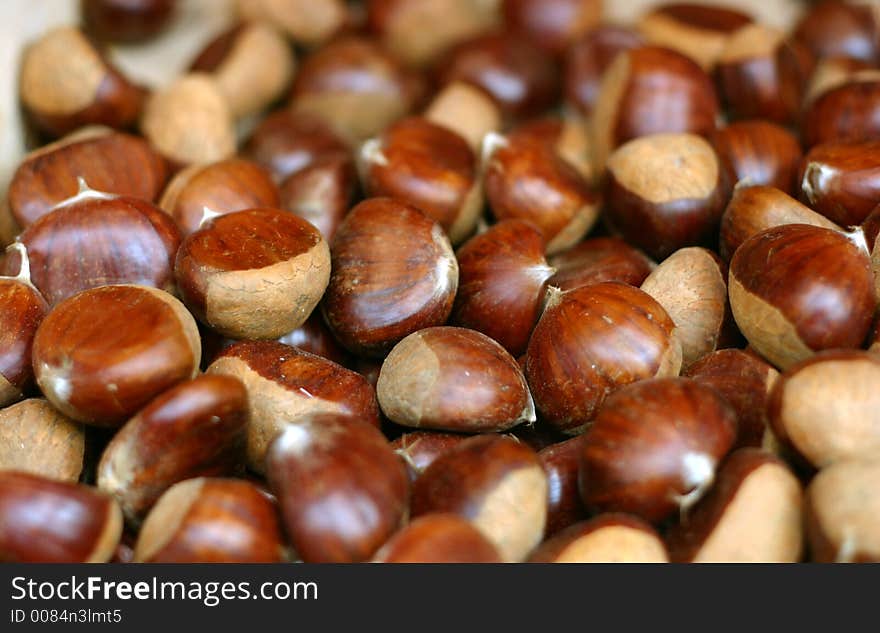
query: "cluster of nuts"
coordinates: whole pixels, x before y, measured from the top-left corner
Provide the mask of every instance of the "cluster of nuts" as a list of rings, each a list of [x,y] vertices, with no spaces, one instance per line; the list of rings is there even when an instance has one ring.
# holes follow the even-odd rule
[[[22,51],[20,105],[41,144],[20,163],[6,197],[0,284],[0,561],[326,562],[880,561],[880,329],[875,325],[880,277],[880,15],[864,4],[827,1],[808,5],[792,33],[763,26],[738,10],[703,4],[658,4],[632,26],[606,24],[601,0],[240,0],[236,25],[207,44],[183,77],[157,90],[134,85],[102,53],[101,43],[152,38],[175,16],[173,0],[82,0],[82,26],[53,29]]]

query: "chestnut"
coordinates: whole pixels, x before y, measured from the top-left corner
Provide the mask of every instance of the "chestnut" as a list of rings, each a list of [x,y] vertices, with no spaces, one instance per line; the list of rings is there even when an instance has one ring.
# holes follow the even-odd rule
[[[727,182],[718,157],[707,140],[692,134],[654,134],[629,141],[614,151],[608,159],[605,189],[609,225],[621,233],[629,243],[644,250],[649,256],[660,259],[683,247],[704,244],[715,232],[719,224],[727,197]]]
[[[348,156],[332,155],[316,160],[309,165],[289,175],[280,185],[280,206],[307,221],[317,228],[327,243],[331,243],[336,231],[349,210],[357,188],[357,176],[354,163]]]
[[[483,533],[496,548],[505,562],[521,562],[542,539],[546,520],[548,487],[546,475],[534,451],[527,446],[507,436],[484,435],[472,438],[456,446],[436,459],[416,480],[412,490],[411,513],[413,518],[432,513],[454,513],[466,519]]]
[[[800,190],[802,200],[813,209],[841,226],[853,226],[863,222],[880,200],[880,160],[876,157],[880,149],[880,140],[868,141],[834,141],[814,146],[805,156],[801,167]]]
[[[326,322],[338,340],[353,353],[381,358],[399,341],[417,330],[444,323],[450,315],[458,283],[459,269],[451,244],[440,226],[415,207],[391,198],[372,198],[355,205],[338,230],[332,245],[332,272],[322,306]]]
[[[833,348],[857,348],[865,341],[877,303],[870,261],[863,239],[824,228],[801,224],[793,224],[769,229],[751,237],[738,248],[731,261],[729,280],[730,305],[737,325],[752,347],[771,363],[783,370],[821,350]]]
[[[686,521],[674,526],[666,536],[673,562],[795,563],[800,561],[803,547],[803,494],[798,479],[781,459],[759,449],[745,448],[731,454],[719,469],[714,486],[707,496],[693,507]]]
[[[178,0],[81,0],[80,5],[83,22],[86,30],[100,40],[131,43],[148,40],[156,36],[168,26],[175,14]]]
[[[13,563],[44,562],[59,563],[82,562],[107,562],[113,555],[120,540],[123,524],[121,511],[113,499],[87,486],[54,480],[23,472],[5,470],[0,472],[0,561]]]
[[[311,315],[301,326],[277,339],[279,343],[299,348],[303,351],[325,358],[341,365],[346,365],[350,360],[350,355],[340,346],[326,326],[319,311],[314,311]]]
[[[235,117],[241,117],[259,112],[280,98],[287,89],[293,77],[295,66],[294,55],[286,40],[278,30],[263,22],[250,22],[237,25],[219,35],[206,46],[191,64],[190,71],[207,73],[212,75]]]
[[[880,418],[876,404],[873,386],[880,372],[880,358],[873,353],[859,350],[833,350],[820,353],[793,366],[783,373],[776,383],[770,396],[767,410],[776,435],[784,445],[789,445],[815,467],[821,468],[835,461],[861,456],[880,450]]]
[[[740,186],[771,186],[789,194],[794,193],[802,152],[799,142],[793,134],[779,125],[763,120],[750,120],[731,123],[717,130],[711,137],[711,142],[727,174],[727,180],[729,184]]]
[[[864,61],[849,57],[834,56],[820,59],[816,62],[814,69],[810,76],[803,99],[802,109],[809,106],[816,98],[832,88],[842,85],[853,79],[866,78],[877,74],[872,64]]]
[[[802,17],[795,27],[794,36],[820,58],[838,56],[844,56],[870,62],[876,62],[880,53],[880,41],[878,41],[878,24],[874,13],[868,4],[851,3],[838,0],[823,0],[814,4]]]
[[[872,210],[858,229],[853,229],[852,234],[857,235],[859,231],[863,234],[867,245],[868,252],[870,253],[872,270],[875,282],[875,291],[880,299],[880,248],[877,247],[880,245],[880,204]],[[876,339],[880,334],[874,334]]]
[[[234,344],[223,350],[207,369],[208,374],[230,376],[238,379],[245,385],[248,395],[249,417],[247,432],[247,463],[250,469],[258,473],[264,473],[265,454],[271,440],[288,425],[310,414],[334,414],[350,416],[379,427],[379,412],[375,394],[370,384],[360,375],[328,360],[280,343],[267,341],[242,341]]]
[[[245,20],[268,23],[283,31],[297,43],[307,47],[315,47],[327,41],[346,27],[349,21],[349,11],[344,0],[323,0],[317,3],[312,0],[287,0],[283,3],[272,0],[235,0],[235,6],[240,17]]]
[[[880,461],[875,457],[850,460],[842,460],[826,467],[811,481],[806,493],[806,534],[809,542],[812,560],[816,562],[880,562],[880,498],[877,493],[880,485]]]
[[[583,286],[609,281],[616,281],[639,287],[656,265],[648,257],[619,238],[613,237],[598,237],[585,240],[573,247],[551,257],[549,261],[552,269],[556,271],[548,281],[548,285],[564,291]]]
[[[556,54],[563,53],[570,44],[599,23],[603,12],[604,0],[503,0],[502,9],[507,28],[526,37],[546,51]]]
[[[531,337],[526,358],[525,373],[536,406],[544,421],[566,434],[578,434],[589,424],[611,392],[632,382],[657,376],[677,376],[682,360],[681,345],[672,320],[660,304],[643,291],[619,282],[604,282],[551,295],[546,308]]]
[[[126,128],[133,124],[140,114],[145,94],[144,90],[130,83],[115,67],[110,64],[79,29],[69,26],[60,26],[48,31],[23,51],[18,82],[20,101],[30,121],[43,132],[53,137],[59,137],[85,125],[99,124],[117,128]]]
[[[503,347],[484,334],[468,329],[448,326],[425,328],[406,337],[395,346],[384,360],[377,383],[378,402],[384,414],[393,422],[408,427],[472,433],[503,431],[524,422],[532,423],[536,420],[534,407],[525,378],[515,360]]]
[[[821,143],[833,141],[853,140],[854,141],[880,138],[880,76],[876,71],[855,75],[841,85],[829,88],[816,97],[806,106],[802,117],[801,128],[804,145],[809,148]]]
[[[386,563],[501,563],[502,561],[496,548],[481,532],[468,521],[453,514],[438,513],[426,515],[416,519],[398,532],[376,553],[373,562]]]
[[[511,354],[518,356],[524,353],[531,333],[540,315],[548,279],[555,271],[544,258],[545,246],[540,231],[528,221],[515,219],[501,221],[467,241],[456,253],[460,271],[459,284],[452,316],[452,323],[482,332],[499,343]]]
[[[446,128],[456,133],[464,139],[476,154],[480,151],[484,137],[489,133],[500,131],[502,124],[501,111],[492,99],[480,89],[466,82],[459,81],[448,84],[438,91],[424,112],[424,116],[428,121]]]
[[[402,524],[408,501],[409,483],[404,465],[378,430],[358,420],[338,415],[317,415],[303,417],[283,430],[271,444],[266,459],[266,467],[271,487],[278,499],[284,524],[294,548],[304,562],[359,562],[369,560]]]
[[[97,471],[97,487],[117,499],[127,519],[136,524],[168,488],[181,481],[195,477],[233,474],[244,466],[246,429],[248,409],[247,391],[241,381],[227,375],[203,375],[175,386],[161,394],[140,411],[115,434],[103,451]]]
[[[737,425],[736,414],[730,405],[712,388],[686,378],[656,378],[640,381],[622,388],[609,396],[590,427],[583,435],[579,484],[583,501],[591,511],[632,513],[652,523],[659,523],[679,512],[683,515],[712,487],[718,465],[735,444]]]
[[[533,119],[520,124],[513,132],[517,138],[525,140],[530,138],[536,142],[545,144],[578,171],[587,182],[592,183],[596,178],[592,163],[590,142],[586,120],[575,113],[567,112],[559,116],[549,116]]]
[[[196,323],[182,303],[169,294],[149,287],[129,285],[110,285],[83,291],[56,305],[38,327],[33,344],[33,366],[37,384],[50,402],[64,414],[76,420],[100,426],[118,427],[153,398],[177,383],[195,376],[199,368],[201,347]]]
[[[91,126],[70,134],[56,142],[29,153],[17,168],[9,185],[8,202],[12,215],[20,227],[25,228],[47,213],[60,202],[77,195],[80,177],[96,190],[152,202],[158,199],[167,179],[168,171],[166,164],[144,139],[99,126]]]
[[[483,203],[476,156],[465,140],[456,133],[421,117],[410,117],[392,124],[379,137],[369,140],[361,147],[360,166],[366,191],[372,196],[387,196],[411,204],[439,223],[448,234],[453,244],[459,243],[473,232],[482,211]]]
[[[662,133],[691,133],[705,136],[715,129],[719,113],[718,99],[712,81],[699,65],[686,56],[666,48],[645,45],[621,52],[604,73],[593,112],[591,132],[595,167],[601,172],[612,151],[622,144],[637,137]]]
[[[135,562],[167,563],[268,563],[285,561],[286,555],[283,538],[275,504],[254,485],[243,480],[201,477],[183,481],[174,485],[163,494],[147,516],[139,532],[133,556]]]
[[[437,458],[458,444],[469,439],[468,435],[430,431],[414,431],[403,434],[391,442],[391,446],[406,464],[412,482]]]
[[[16,470],[62,481],[77,482],[84,468],[85,446],[85,435],[83,427],[57,411],[44,399],[30,398],[0,410],[0,470]]]
[[[589,520],[571,525],[543,543],[530,554],[529,563],[669,563],[669,557],[662,539],[651,525],[634,516],[621,513],[606,513]]]
[[[578,485],[581,445],[581,437],[575,437],[549,445],[537,452],[548,479],[548,507],[545,536],[549,537],[586,518],[587,514],[580,497]]]

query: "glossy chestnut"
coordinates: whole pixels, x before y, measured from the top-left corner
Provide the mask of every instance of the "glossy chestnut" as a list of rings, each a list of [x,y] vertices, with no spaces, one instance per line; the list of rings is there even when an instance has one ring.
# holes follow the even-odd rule
[[[738,186],[770,186],[792,195],[795,191],[798,170],[802,155],[800,143],[792,133],[779,125],[762,120],[749,120],[731,123],[717,130],[711,137],[711,142],[727,174],[728,184]]]
[[[643,44],[643,39],[636,31],[627,27],[605,24],[592,29],[572,44],[566,52],[564,81],[565,95],[567,102],[575,106],[585,115],[591,114],[599,97],[599,87],[604,72],[619,53],[635,48]]]
[[[456,515],[438,513],[426,515],[416,519],[398,532],[376,553],[373,562],[389,563],[503,563],[495,546],[475,527],[471,523]]]
[[[356,171],[353,160],[347,155],[340,154],[323,157],[289,175],[279,186],[280,207],[306,220],[318,229],[326,242],[330,243],[335,235],[336,231],[350,208],[358,188]]]
[[[613,237],[598,237],[584,240],[575,246],[551,257],[549,263],[555,271],[548,281],[548,285],[564,291],[583,286],[610,281],[616,281],[639,287],[652,271],[655,265],[648,257],[619,238]]]
[[[802,116],[801,127],[804,145],[809,148],[821,143],[849,140],[857,141],[880,138],[880,76],[875,70],[864,73],[858,73],[850,79],[838,86],[833,86],[814,98],[806,107]]]
[[[586,519],[587,513],[580,497],[578,480],[581,446],[581,437],[574,437],[548,446],[540,450],[538,455],[548,479],[548,503],[547,520],[545,528],[545,537],[549,537],[582,520]]]
[[[554,54],[561,54],[576,40],[598,24],[602,16],[604,5],[603,0],[503,0],[502,9],[507,28],[526,37],[543,49]]]
[[[100,40],[131,43],[148,40],[156,36],[165,29],[174,17],[177,7],[177,0],[81,0],[80,7],[85,30]]]
[[[795,27],[794,36],[811,50],[818,58],[838,56],[844,56],[874,63],[880,54],[880,40],[878,40],[878,26],[876,16],[868,4],[851,3],[838,0],[825,0],[814,4],[802,17]]]
[[[880,160],[877,155],[880,150],[880,140],[869,141],[829,142],[814,146],[803,159],[800,172],[800,196],[805,203],[840,226],[848,227],[862,223],[875,207],[880,199]]]
[[[463,81],[455,81],[448,84],[437,92],[424,112],[424,117],[431,122],[451,130],[466,140],[475,153],[479,153],[485,136],[491,132],[499,132],[502,126],[502,115],[500,109],[491,98],[479,88]]]
[[[446,452],[460,443],[467,440],[470,436],[462,434],[447,433],[434,431],[414,431],[403,434],[391,442],[391,446],[406,464],[411,481],[415,481],[433,461]]]

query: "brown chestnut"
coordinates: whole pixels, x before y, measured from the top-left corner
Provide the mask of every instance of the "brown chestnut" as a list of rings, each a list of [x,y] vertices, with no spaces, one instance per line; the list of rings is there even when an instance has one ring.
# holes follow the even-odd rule
[[[810,48],[817,57],[844,56],[874,63],[880,54],[880,40],[878,40],[878,25],[875,15],[868,3],[852,3],[839,0],[825,0],[816,3],[803,15],[794,30],[794,37]]]
[[[540,545],[529,557],[528,562],[535,563],[664,563],[669,562],[669,557],[662,539],[651,525],[634,516],[620,513],[605,513],[590,520],[571,525]]]
[[[456,133],[464,139],[476,154],[480,151],[484,137],[489,133],[500,131],[502,124],[501,111],[492,99],[480,89],[466,82],[454,81],[439,90],[430,103],[424,113],[424,117],[431,122],[446,128]]]
[[[805,107],[801,123],[801,128],[804,145],[809,148],[821,143],[849,140],[858,141],[880,138],[880,74],[876,70],[864,73],[857,73],[840,85],[831,87],[817,96]]]
[[[771,186],[791,195],[795,190],[798,168],[802,157],[802,152],[798,139],[790,132],[781,126],[762,120],[751,120],[731,123],[715,132],[711,138],[712,144],[727,173],[728,184],[740,186]]]
[[[357,176],[353,160],[348,155],[328,155],[289,175],[280,185],[280,206],[307,221],[317,228],[326,241],[330,243],[335,235],[336,231],[349,210],[357,188]]]
[[[426,515],[416,519],[398,532],[376,553],[373,562],[388,563],[501,563],[502,561],[497,550],[478,529],[465,519],[453,514],[438,513]]]
[[[592,183],[596,178],[593,167],[588,126],[584,118],[575,113],[565,112],[560,116],[546,116],[527,121],[519,125],[513,133],[519,139],[531,139],[539,143],[545,144],[578,171],[587,182]]]
[[[800,188],[801,197],[806,204],[839,225],[846,227],[861,224],[875,207],[880,199],[880,140],[868,141],[840,141],[824,143],[813,147],[804,157],[801,169]]]
[[[604,0],[503,0],[502,8],[507,28],[514,32],[520,33],[545,50],[555,54],[563,53],[570,44],[599,23],[603,12]]]
[[[556,271],[548,281],[548,285],[564,291],[583,286],[609,281],[617,281],[639,287],[656,265],[648,257],[619,238],[613,237],[599,237],[584,240],[574,247],[550,257],[551,268]]]
[[[437,458],[458,444],[469,439],[468,435],[439,432],[433,431],[414,431],[402,434],[390,444],[405,463],[411,480],[414,481]]]
[[[117,42],[139,42],[151,39],[163,31],[175,16],[177,0],[81,0],[80,5],[84,25],[87,31],[98,39]]]
[[[578,481],[581,447],[581,437],[574,437],[545,447],[537,452],[548,479],[548,509],[545,536],[549,537],[586,518],[587,514],[579,494]]]
[[[312,0],[287,0],[283,2],[272,0],[235,0],[235,6],[241,19],[268,23],[283,31],[296,42],[307,47],[313,47],[324,43],[343,29],[349,21],[349,11],[344,0],[323,0],[319,3]]]

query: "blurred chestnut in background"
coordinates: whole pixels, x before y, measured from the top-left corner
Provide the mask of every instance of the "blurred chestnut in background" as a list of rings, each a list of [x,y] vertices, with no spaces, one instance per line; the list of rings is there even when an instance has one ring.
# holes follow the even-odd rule
[[[235,0],[235,6],[241,19],[268,23],[283,31],[297,43],[310,48],[325,43],[345,28],[351,19],[348,8],[344,0],[322,0],[318,2],[311,0],[288,0],[281,2],[270,0]]]
[[[651,525],[633,516],[620,513],[604,513],[590,520],[574,524],[563,530],[545,541],[533,551],[527,562],[535,563],[669,563],[669,557],[661,537]]]
[[[643,41],[640,35],[630,28],[614,25],[602,24],[590,30],[574,42],[566,53],[565,66],[565,96],[567,101],[578,108],[585,115],[591,114],[599,97],[600,84],[604,72],[619,53],[642,45]]]
[[[598,24],[602,17],[604,0],[503,0],[502,7],[506,26],[512,31],[523,35],[544,49],[555,54],[563,53],[573,41]]]
[[[116,42],[139,42],[153,38],[166,28],[174,16],[177,9],[177,0],[81,0],[80,6],[84,25],[87,32],[99,39]]]
[[[876,63],[880,54],[880,43],[877,20],[871,6],[867,3],[862,4],[835,0],[826,0],[816,3],[803,15],[794,30],[794,36],[811,50],[816,57],[822,58],[836,56],[843,56]]]

